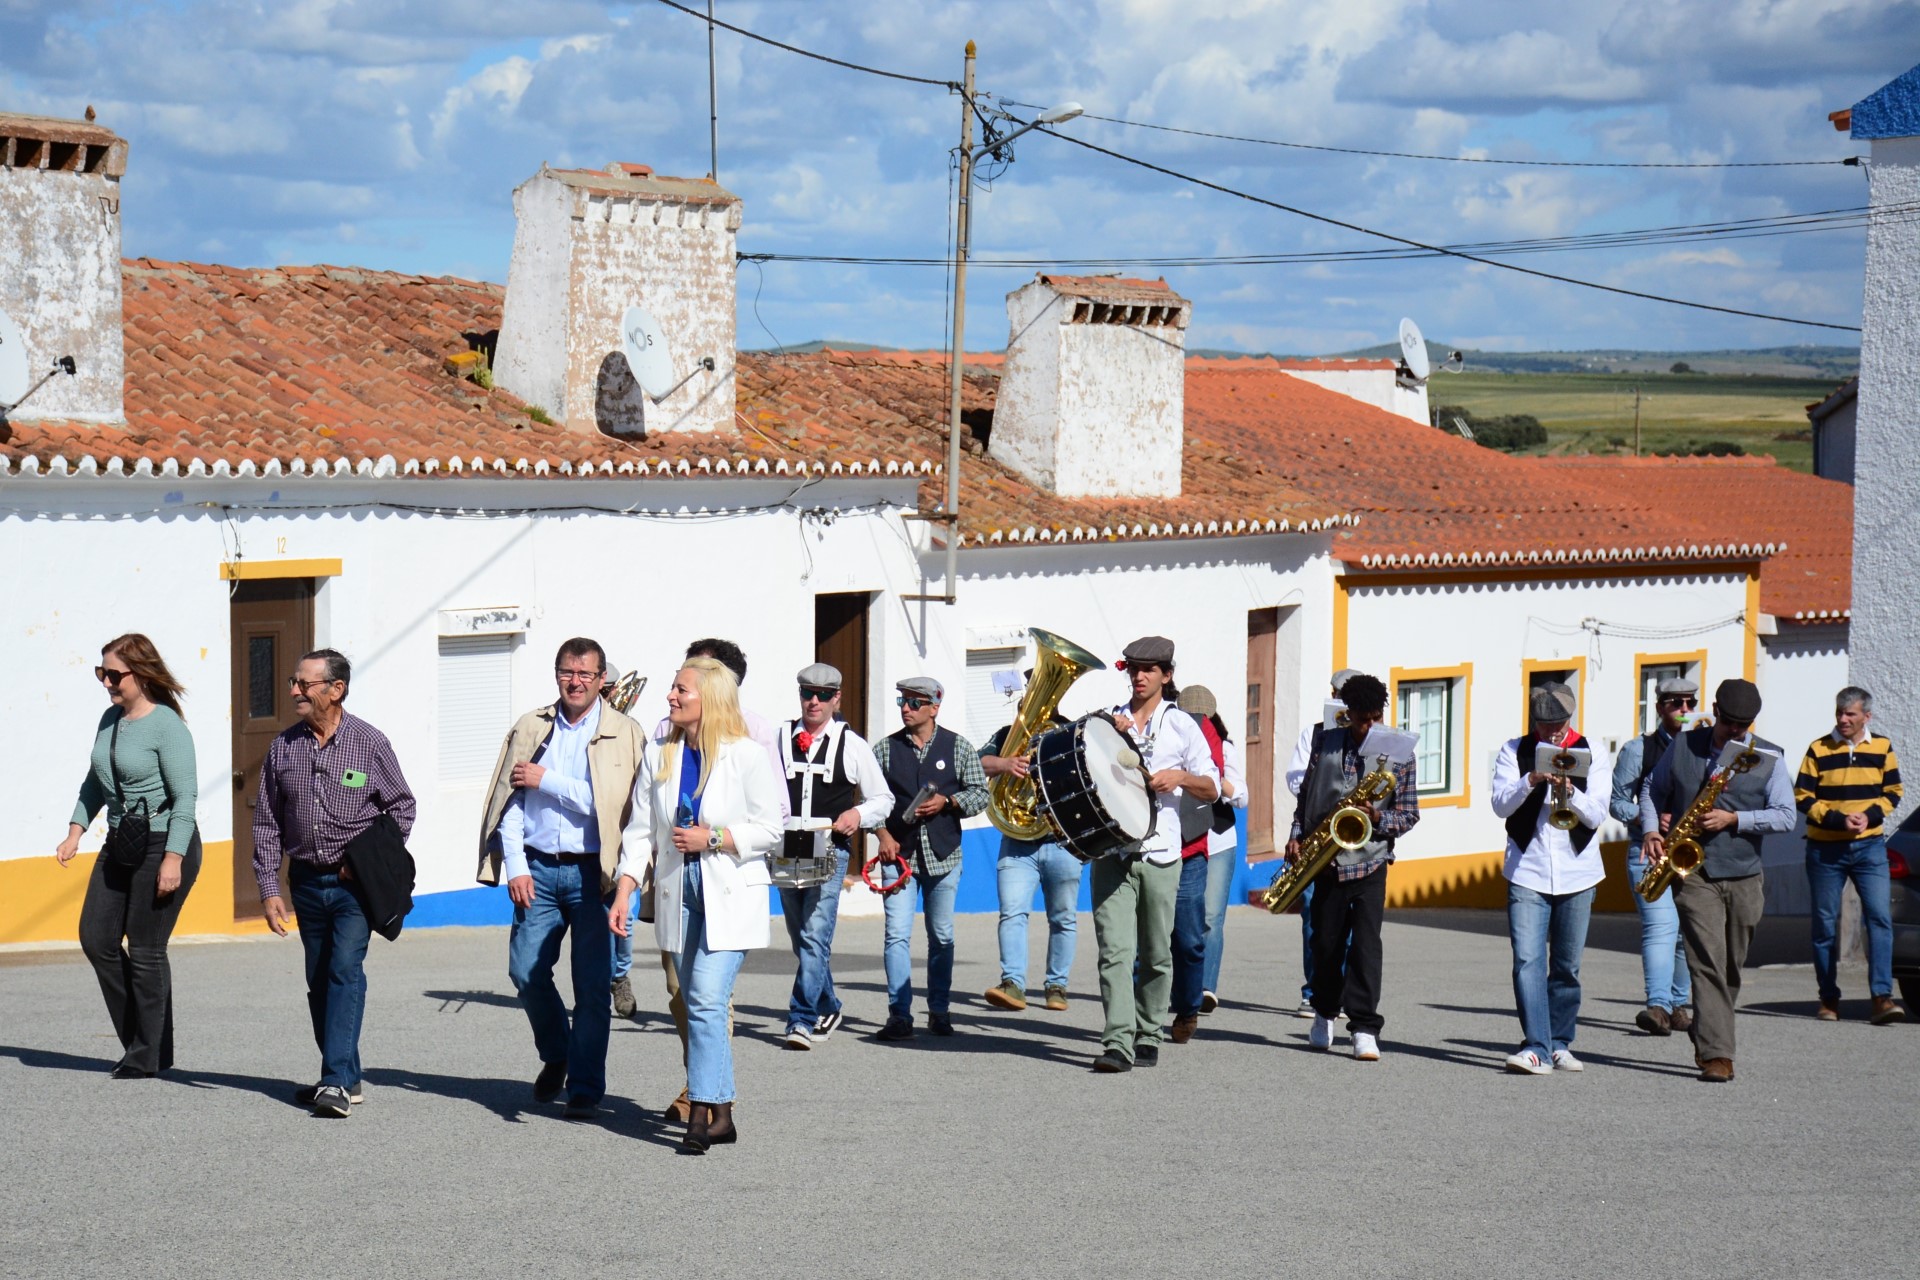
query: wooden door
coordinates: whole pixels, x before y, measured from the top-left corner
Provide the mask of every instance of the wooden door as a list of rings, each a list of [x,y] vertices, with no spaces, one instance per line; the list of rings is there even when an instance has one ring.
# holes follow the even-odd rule
[[[871,742],[873,735],[869,723],[868,686],[869,674],[868,647],[869,643],[868,620],[871,595],[866,592],[820,594],[816,596],[815,660],[835,666],[843,675],[841,716],[853,729]]]
[[[1276,671],[1279,612],[1277,608],[1256,609],[1248,612],[1246,707],[1243,734],[1244,772],[1248,788],[1248,854],[1251,859],[1274,852],[1274,804],[1273,785],[1276,735],[1274,682]]]
[[[301,656],[313,648],[314,583],[310,578],[291,578],[236,582],[230,602],[230,635],[234,883],[233,893],[236,920],[262,914],[252,864],[254,848],[252,828],[260,771],[274,737],[296,719],[287,682]]]

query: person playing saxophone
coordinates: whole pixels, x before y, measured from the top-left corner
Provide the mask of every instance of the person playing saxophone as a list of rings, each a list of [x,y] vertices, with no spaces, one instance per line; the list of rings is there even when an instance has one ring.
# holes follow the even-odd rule
[[[1713,724],[1692,728],[1674,739],[1643,787],[1641,802],[1645,854],[1650,864],[1664,860],[1669,829],[1720,769],[1731,770],[1717,802],[1701,821],[1702,864],[1689,875],[1676,880],[1673,889],[1694,986],[1695,1017],[1691,1032],[1701,1082],[1726,1083],[1734,1077],[1735,1008],[1748,946],[1763,910],[1761,841],[1764,833],[1791,831],[1797,820],[1791,779],[1778,746],[1751,733],[1762,705],[1759,690],[1746,679],[1728,679],[1716,688]]]
[[[1312,903],[1314,1021],[1309,1033],[1309,1046],[1322,1051],[1331,1048],[1332,1020],[1345,1008],[1355,1059],[1371,1062],[1379,1058],[1378,1036],[1385,1022],[1378,1012],[1383,957],[1382,932],[1388,866],[1394,859],[1394,843],[1419,821],[1415,767],[1412,760],[1390,766],[1395,781],[1389,800],[1363,805],[1372,824],[1371,840],[1356,849],[1342,850],[1314,881]],[[1320,733],[1302,783],[1286,849],[1289,864],[1301,858],[1301,840],[1334,811],[1375,764],[1364,748],[1371,731],[1383,718],[1388,690],[1376,677],[1358,673],[1347,680],[1342,691],[1350,719],[1346,730]]]

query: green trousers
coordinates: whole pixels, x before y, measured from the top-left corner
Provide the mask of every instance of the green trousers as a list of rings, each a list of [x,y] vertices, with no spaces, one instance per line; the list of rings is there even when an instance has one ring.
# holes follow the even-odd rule
[[[1106,1018],[1101,1045],[1133,1059],[1135,1045],[1159,1045],[1170,1009],[1172,977],[1172,928],[1180,875],[1180,864],[1154,865],[1142,859],[1128,860],[1101,858],[1092,863],[1091,887],[1098,952],[1100,991]]]

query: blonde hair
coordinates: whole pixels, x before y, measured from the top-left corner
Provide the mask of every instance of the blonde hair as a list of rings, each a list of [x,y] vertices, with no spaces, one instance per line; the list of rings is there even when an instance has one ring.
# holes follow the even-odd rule
[[[705,656],[685,659],[680,670],[693,670],[703,710],[696,740],[690,744],[700,753],[700,774],[695,794],[703,794],[720,749],[726,742],[749,737],[738,699],[738,683],[731,670],[720,661]],[[667,739],[667,744],[686,744],[686,735],[681,726],[673,725]]]

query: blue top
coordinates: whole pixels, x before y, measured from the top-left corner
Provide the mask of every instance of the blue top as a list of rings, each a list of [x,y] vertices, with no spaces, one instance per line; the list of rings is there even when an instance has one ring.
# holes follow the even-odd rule
[[[701,797],[698,793],[701,758],[700,752],[690,743],[684,741],[681,745],[682,757],[679,779],[679,802],[676,808],[675,827],[686,827],[697,825],[700,819]]]
[[[1916,66],[1851,107],[1850,138],[1863,140],[1920,136],[1920,68]]]
[[[577,724],[570,724],[557,706],[552,729],[539,760],[546,770],[537,788],[515,790],[503,814],[499,830],[503,859],[503,877],[509,880],[529,874],[525,851],[528,846],[548,854],[578,854],[599,852],[600,836],[593,800],[588,748],[599,727],[601,702],[597,697]]]

